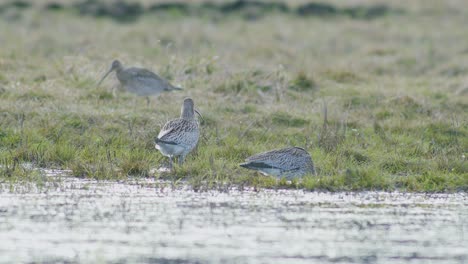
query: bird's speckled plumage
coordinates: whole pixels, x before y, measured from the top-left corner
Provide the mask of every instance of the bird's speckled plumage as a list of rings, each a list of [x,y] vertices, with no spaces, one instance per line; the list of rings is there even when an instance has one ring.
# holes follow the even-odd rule
[[[124,68],[121,63],[116,59],[112,64],[111,68],[104,76],[99,83],[100,84],[111,72],[115,70],[117,78],[123,87],[128,91],[135,94],[142,96],[147,96],[158,95],[163,92],[175,90],[182,90],[182,88],[176,87],[171,84],[166,80],[162,78],[154,73],[146,69],[133,67],[129,68]]]
[[[315,175],[315,170],[313,162],[309,153],[304,149],[297,147],[291,147],[289,148],[279,149],[257,154],[247,158],[245,163],[240,164],[242,167],[254,170],[258,170],[264,174],[273,176],[291,178],[300,177],[309,174]]]
[[[192,151],[197,145],[200,133],[198,121],[196,119],[194,113],[194,104],[192,99],[188,98],[184,100],[181,112],[181,117],[167,122],[161,130],[155,140],[156,145],[155,147],[165,156],[169,157],[172,165],[172,157],[179,157],[179,163],[182,164],[186,155]]]

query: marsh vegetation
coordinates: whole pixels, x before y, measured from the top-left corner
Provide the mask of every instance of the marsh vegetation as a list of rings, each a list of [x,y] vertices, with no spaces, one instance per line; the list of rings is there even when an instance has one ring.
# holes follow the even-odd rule
[[[306,2],[286,2],[272,8],[260,4],[246,8],[217,4],[211,7],[199,2],[190,6],[173,6],[162,12],[162,4],[150,6],[146,1],[127,1],[138,11],[129,19],[121,19],[111,14],[93,15],[81,6],[100,2],[37,1],[32,4],[4,3],[0,9],[0,181],[18,181],[35,178],[36,171],[25,165],[31,163],[35,167],[69,169],[73,176],[97,179],[126,179],[130,177],[154,177],[178,182],[182,179],[195,189],[214,189],[235,186],[302,188],[309,190],[357,190],[468,191],[468,164],[466,160],[468,145],[468,30],[468,4],[463,1],[419,1],[383,3],[358,1],[351,6],[338,1],[327,1],[320,10]],[[191,96],[203,114],[202,135],[197,149],[175,173],[153,173],[163,162],[162,156],[154,149],[154,139],[164,122],[179,115],[180,104],[185,96]],[[261,151],[295,145],[310,151],[319,177],[307,177],[290,185],[242,169],[237,166],[246,157]],[[126,64],[150,69],[185,89],[183,93],[168,93],[152,99],[149,108],[143,98],[119,91],[115,77],[97,89],[96,83],[115,58]]]

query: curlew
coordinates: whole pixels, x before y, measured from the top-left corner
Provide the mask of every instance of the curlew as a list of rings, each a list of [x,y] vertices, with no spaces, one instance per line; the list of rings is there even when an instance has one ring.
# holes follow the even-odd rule
[[[99,82],[98,87],[110,73],[114,71],[116,72],[116,76],[122,86],[129,92],[136,94],[140,96],[145,96],[149,105],[149,96],[156,96],[163,92],[166,92],[176,90],[183,90],[181,88],[174,86],[164,79],[152,72],[146,69],[132,67],[128,68],[124,68],[119,60],[114,60],[110,69],[102,78]]]
[[[264,174],[279,177],[285,177],[289,179],[301,177],[307,174],[315,175],[316,174],[313,162],[309,153],[302,148],[296,147],[288,147],[290,148],[279,149],[257,154],[247,158],[245,163],[240,164],[240,166],[245,168],[259,171]]]
[[[194,112],[201,116],[199,112],[194,107],[194,101],[190,98],[186,98],[183,103],[181,110],[181,114],[180,118],[174,119],[167,122],[161,130],[155,140],[155,147],[165,156],[169,157],[170,161],[170,168],[172,168],[173,160],[174,157],[178,157],[179,165],[182,165],[187,154],[193,150],[197,144],[200,134],[198,121],[195,117]]]

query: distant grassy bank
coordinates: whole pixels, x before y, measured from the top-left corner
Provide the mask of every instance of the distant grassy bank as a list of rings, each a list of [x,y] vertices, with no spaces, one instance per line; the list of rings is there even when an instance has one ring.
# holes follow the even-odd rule
[[[402,13],[401,9],[392,8],[384,4],[364,5],[357,5],[341,7],[332,3],[314,1],[301,3],[297,2],[294,6],[282,1],[235,0],[231,1],[154,1],[146,4],[142,1],[81,0],[69,1],[49,1],[29,2],[21,0],[14,0],[0,4],[0,13],[8,12],[8,9],[17,9],[21,10],[29,8],[41,8],[47,11],[59,11],[76,12],[82,15],[110,18],[120,22],[133,22],[143,15],[151,15],[192,16],[210,17],[220,19],[221,16],[232,15],[249,20],[255,20],[274,13],[304,17],[313,16],[331,17],[334,16],[344,16],[359,19],[372,19],[394,13]]]
[[[236,13],[229,16],[195,16],[172,12],[142,15],[130,23],[118,23],[106,17],[83,16],[66,8],[56,9],[7,7],[0,16],[0,180],[35,179],[35,172],[20,165],[28,162],[38,167],[71,169],[74,176],[104,179],[123,179],[129,177],[156,177],[187,180],[195,189],[223,188],[230,185],[332,190],[468,191],[468,185],[468,30],[468,3],[460,2],[422,1],[412,1],[411,9],[402,2],[394,2],[391,10],[402,10],[370,19],[356,19],[352,16],[296,16],[273,11],[253,20]],[[166,160],[154,149],[153,139],[166,121],[179,115],[180,104],[185,96],[191,96],[204,116],[203,134],[196,152],[188,156],[186,164],[172,174],[151,173]],[[304,147],[310,152],[318,169],[319,177],[307,177],[301,182],[289,185],[238,167],[245,157],[258,152],[292,145]],[[183,92],[168,93],[153,99],[148,109],[144,99],[114,89],[117,83],[113,77],[97,89],[95,84],[116,57],[125,64],[149,68],[185,88]],[[338,11],[348,7],[336,6]]]

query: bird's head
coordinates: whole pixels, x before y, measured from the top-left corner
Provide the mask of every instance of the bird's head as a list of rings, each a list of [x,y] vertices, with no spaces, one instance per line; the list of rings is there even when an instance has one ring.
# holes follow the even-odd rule
[[[113,70],[117,70],[123,67],[122,66],[122,65],[119,60],[114,60],[112,63],[111,67],[111,71]]]
[[[123,68],[122,65],[119,60],[114,60],[112,63],[111,67],[98,83],[98,87],[104,80],[112,71],[116,71],[118,72]]]
[[[203,119],[202,115],[194,108],[194,103],[193,99],[189,98],[185,98],[182,106],[181,113],[181,118],[188,119],[193,119],[194,117],[194,113],[196,113]]]

